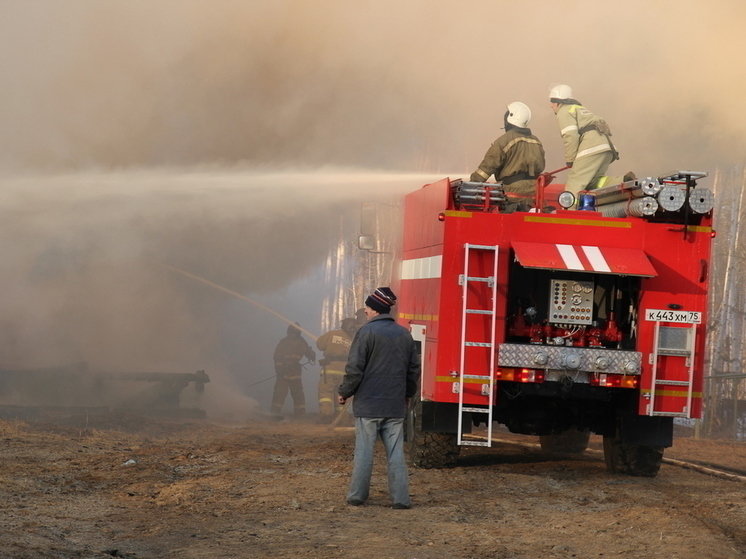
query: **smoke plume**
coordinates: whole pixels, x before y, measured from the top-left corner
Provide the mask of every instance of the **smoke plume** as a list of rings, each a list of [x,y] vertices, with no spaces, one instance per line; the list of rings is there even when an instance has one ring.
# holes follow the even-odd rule
[[[238,316],[224,295],[168,270],[171,265],[241,293],[287,303],[294,316],[319,316],[306,310],[321,306],[302,290],[313,290],[323,262],[340,241],[340,220],[358,211],[360,201],[398,196],[434,176],[468,176],[500,131],[505,105],[519,99],[533,109],[532,129],[544,143],[550,170],[564,165],[557,123],[547,103],[550,85],[569,83],[580,101],[609,122],[622,157],[610,170],[650,176],[678,169],[705,170],[742,163],[746,146],[746,117],[740,106],[746,83],[744,63],[746,6],[738,0],[604,3],[582,0],[561,3],[474,0],[466,3],[417,0],[407,2],[175,0],[112,2],[69,0],[63,3],[7,2],[0,4],[0,199],[2,203],[0,270],[0,352],[4,369],[53,366],[83,360],[102,370],[210,370],[245,375],[249,385],[272,373],[270,351],[286,327],[255,314]],[[227,316],[233,330],[253,333],[253,340],[225,342]]]

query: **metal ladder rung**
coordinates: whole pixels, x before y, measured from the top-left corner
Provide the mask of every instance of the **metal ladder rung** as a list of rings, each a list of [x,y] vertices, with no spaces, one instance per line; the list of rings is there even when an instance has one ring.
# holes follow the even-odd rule
[[[491,315],[494,313],[490,310],[469,309],[466,309],[466,313],[471,314],[476,314]]]
[[[491,250],[495,251],[497,247],[489,245],[485,245],[469,244],[468,243],[464,246],[467,248],[472,249]]]
[[[489,283],[495,279],[492,277],[467,277],[466,280],[469,281],[481,282],[485,282]]]
[[[482,413],[488,414],[490,410],[487,408],[466,407],[463,407],[462,410],[463,412]]]
[[[663,379],[656,379],[656,384],[674,385],[683,386],[690,386],[690,385],[689,381],[666,380]]]
[[[686,412],[669,412],[657,411],[653,411],[651,415],[654,416],[678,417],[689,417],[689,414]]]
[[[492,343],[472,342],[465,342],[464,344],[465,346],[476,347],[492,347]]]
[[[460,445],[465,446],[480,446],[487,447],[491,446],[490,442],[488,441],[475,441],[461,439]]]
[[[464,374],[463,377],[465,379],[469,379],[484,380],[489,381],[490,377],[489,375],[482,375],[468,374]]]

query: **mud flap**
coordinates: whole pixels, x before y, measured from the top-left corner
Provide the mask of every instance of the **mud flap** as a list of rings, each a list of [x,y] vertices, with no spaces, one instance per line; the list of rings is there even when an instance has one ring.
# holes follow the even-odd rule
[[[427,401],[422,401],[422,427],[424,431],[456,434],[458,429],[458,404]],[[471,421],[464,421],[462,427],[463,433],[471,433]]]
[[[673,417],[625,416],[621,416],[619,419],[619,435],[621,444],[641,445],[655,447],[671,447],[673,443]]]

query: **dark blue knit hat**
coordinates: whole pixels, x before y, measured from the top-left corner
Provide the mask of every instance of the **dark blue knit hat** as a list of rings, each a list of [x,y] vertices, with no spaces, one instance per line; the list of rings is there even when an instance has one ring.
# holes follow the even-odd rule
[[[396,302],[396,297],[392,290],[388,287],[378,287],[366,300],[364,304],[380,314],[385,314],[390,312],[391,308]]]

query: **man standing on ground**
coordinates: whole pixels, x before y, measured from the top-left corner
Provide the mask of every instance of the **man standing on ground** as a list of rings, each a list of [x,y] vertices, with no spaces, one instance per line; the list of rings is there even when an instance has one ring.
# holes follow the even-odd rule
[[[301,378],[302,370],[301,360],[304,356],[310,363],[315,363],[315,353],[302,336],[299,324],[295,324],[288,327],[286,336],[277,345],[274,354],[274,360],[276,376],[271,409],[271,415],[279,415],[289,390],[293,400],[295,417],[299,417],[305,415],[305,400]]]
[[[368,321],[357,333],[352,344],[343,381],[338,390],[338,401],[341,406],[354,394],[353,411],[355,419],[356,440],[352,478],[347,496],[347,503],[354,506],[362,505],[368,497],[373,465],[374,447],[379,434],[387,453],[389,494],[396,509],[407,509],[411,507],[408,482],[408,473],[404,455],[403,440],[404,419],[409,401],[416,394],[420,372],[420,359],[413,338],[407,329],[397,324],[389,313],[396,300],[394,293],[387,287],[380,287],[365,300],[365,311]]]

